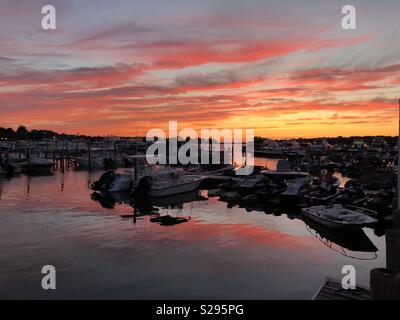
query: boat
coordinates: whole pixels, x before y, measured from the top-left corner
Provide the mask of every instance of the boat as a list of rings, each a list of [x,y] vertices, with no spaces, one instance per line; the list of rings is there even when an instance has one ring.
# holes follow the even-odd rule
[[[55,163],[53,160],[36,157],[31,157],[25,161],[20,163],[21,169],[24,172],[36,174],[47,174],[51,173],[52,168],[54,167]]]
[[[355,154],[357,153],[362,154],[368,151],[368,145],[364,143],[364,141],[359,139],[355,139],[353,143],[351,148],[347,150],[349,151],[348,152]]]
[[[291,169],[291,165],[289,161],[280,159],[277,163],[277,169],[275,170],[262,170],[261,173],[262,174],[267,177],[271,179],[279,178],[288,179],[294,179],[302,177],[308,177],[310,173],[299,171],[301,170],[297,168],[295,169]]]
[[[385,137],[379,137],[379,136],[374,138],[368,151],[370,151],[367,153],[375,153],[379,154],[380,153],[384,153],[388,152],[389,148],[387,143],[384,138]]]
[[[233,172],[236,168],[234,165],[226,164],[210,164],[208,165],[198,165],[185,169],[185,173],[188,175],[198,175],[217,176],[221,176],[226,175]]]
[[[91,184],[91,188],[95,191],[119,192],[127,192],[131,191],[132,187],[132,182],[134,178],[134,174],[133,170],[125,170],[121,173],[118,173],[113,170],[109,170],[103,173],[99,179]]]
[[[333,203],[347,204],[351,204],[356,205],[363,202],[363,201],[367,201],[369,197],[368,196],[365,192],[363,188],[359,186],[355,186],[350,185],[346,186],[341,190],[339,195],[333,199]]]
[[[9,176],[9,177],[14,175],[19,174],[22,172],[22,168],[21,165],[8,162],[1,166],[0,167],[0,176]]]
[[[362,260],[371,260],[376,259],[378,249],[369,238],[362,228],[354,229],[330,228],[316,222],[303,215],[302,219],[305,224],[308,231],[325,245],[332,250],[347,257]]]
[[[133,169],[125,170],[121,173],[117,172],[113,170],[109,170],[102,174],[100,178],[91,185],[91,188],[96,191],[117,192],[128,192],[133,191],[148,196],[163,197],[191,191],[195,190],[201,182],[208,177],[202,175],[188,174],[183,169],[162,165],[155,165],[149,164],[145,155],[139,155],[131,157],[136,165]]]
[[[360,228],[373,225],[378,222],[376,218],[376,212],[368,209],[352,206],[344,206],[340,204],[335,204],[324,206],[325,205],[311,207],[302,209],[303,213],[312,220],[321,224],[328,227],[335,228]]]
[[[0,176],[6,176],[8,174],[7,170],[6,170],[2,167],[0,165]]]
[[[309,177],[302,177],[295,179],[291,180],[287,183],[287,187],[285,191],[280,194],[280,197],[288,199],[296,199],[301,198],[313,190],[313,188],[311,184],[313,178]]]
[[[278,142],[274,141],[268,141],[268,144],[265,145],[260,148],[260,150],[256,150],[255,155],[259,156],[274,157],[282,157],[285,155],[285,151],[283,147]]]
[[[333,202],[342,192],[339,188],[329,187],[328,188],[322,185],[313,185],[313,190],[309,192],[304,196],[305,198],[310,204],[315,205],[329,204]]]
[[[8,162],[7,164],[6,162],[5,168],[7,171],[9,175],[16,175],[22,173],[22,167],[20,163],[14,162]]]
[[[89,160],[89,158],[87,157],[76,157],[75,159],[79,167],[85,168],[100,169],[104,169],[106,165],[105,163],[106,159],[107,158],[99,157],[94,157]]]
[[[261,156],[274,157],[297,156],[306,156],[306,150],[297,141],[293,140],[286,140],[281,142],[271,141],[269,142],[258,150],[256,150],[256,155]]]
[[[310,146],[310,150],[311,154],[316,155],[322,155],[331,150],[332,147],[331,146],[326,140],[320,139],[316,139],[312,145]]]
[[[115,157],[115,150],[106,148],[98,148],[96,147],[86,151],[80,156],[75,158],[75,160],[79,167],[85,168],[98,169],[105,169],[116,168]]]
[[[164,165],[150,164],[145,155],[130,156],[134,163],[134,168],[130,170],[126,170],[121,173],[111,170],[106,171],[99,179],[90,186],[94,191],[119,192],[134,191],[134,193],[144,195],[148,197],[164,197],[192,191],[198,188],[201,182],[208,177],[203,175],[188,174],[182,169]]]
[[[201,183],[207,179],[207,176],[202,175],[188,174],[182,169],[169,166],[153,164],[149,163],[149,158],[145,155],[133,156],[135,165],[133,172],[132,189],[134,194],[149,197],[166,197],[188,192],[198,189]]]
[[[300,143],[294,140],[286,140],[288,141],[283,141],[282,143],[284,150],[284,154],[287,156],[298,156],[302,157],[306,156],[306,152],[304,148],[302,147],[301,147]]]
[[[257,174],[257,175],[239,178],[237,178],[237,182],[236,187],[238,189],[239,193],[243,194],[250,193],[257,190],[258,188],[263,187],[266,183],[270,182],[268,178],[265,176],[261,174]]]
[[[339,188],[341,182],[339,178],[333,175],[333,170],[322,170],[320,177],[314,180],[312,186],[312,190],[305,194],[305,198],[312,204],[326,204],[330,203],[343,192]]]
[[[222,201],[231,202],[237,201],[241,199],[241,197],[237,191],[229,191],[221,194],[219,199]]]
[[[171,196],[196,190],[200,187],[200,184],[207,178],[204,176],[190,175],[186,175],[182,172],[177,171],[169,172],[164,171],[164,172],[154,174],[146,175],[137,180],[133,180],[132,184],[132,188],[135,193],[139,192],[141,194],[151,197],[164,197]]]
[[[330,187],[336,188],[340,186],[341,182],[339,178],[333,175],[335,171],[331,170],[325,170],[325,169],[321,171],[320,180],[320,185],[330,188],[332,188]]]

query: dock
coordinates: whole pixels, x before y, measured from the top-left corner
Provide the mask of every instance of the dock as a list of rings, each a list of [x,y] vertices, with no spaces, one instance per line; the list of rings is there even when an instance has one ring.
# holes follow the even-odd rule
[[[323,285],[317,292],[311,300],[342,300],[346,301],[363,300],[371,300],[370,293],[368,289],[358,286],[354,289],[343,289],[340,281],[332,278],[327,278]]]

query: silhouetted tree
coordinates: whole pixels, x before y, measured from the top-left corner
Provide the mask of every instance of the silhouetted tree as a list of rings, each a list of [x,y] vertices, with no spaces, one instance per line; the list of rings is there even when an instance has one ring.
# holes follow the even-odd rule
[[[20,125],[22,126],[19,126],[15,133],[16,138],[19,140],[27,140],[29,137],[29,131],[25,128],[27,127]]]

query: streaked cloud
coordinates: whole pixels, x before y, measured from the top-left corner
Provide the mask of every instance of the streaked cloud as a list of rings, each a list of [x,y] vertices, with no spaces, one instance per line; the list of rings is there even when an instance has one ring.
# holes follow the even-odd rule
[[[333,3],[313,5],[314,1],[305,1],[303,6],[294,5],[288,0],[277,1],[259,1],[215,2],[173,2],[169,5],[156,1],[143,2],[121,1],[114,4],[100,0],[90,12],[87,2],[81,5],[76,0],[59,6],[59,29],[51,35],[32,27],[37,16],[33,14],[40,5],[40,1],[4,2],[5,12],[19,11],[14,20],[20,21],[12,37],[13,21],[9,16],[0,22],[2,46],[0,57],[0,98],[1,126],[17,126],[22,123],[30,127],[94,134],[144,134],[149,128],[166,126],[169,120],[179,120],[182,125],[198,129],[202,127],[254,127],[257,134],[275,137],[366,134],[395,134],[397,123],[397,88],[400,83],[400,68],[399,47],[392,42],[399,38],[394,12],[400,8],[400,2],[390,2],[376,14],[385,18],[385,25],[378,25],[372,18],[377,5],[370,1],[363,2],[362,17],[358,31],[348,33],[340,29],[340,18]]]

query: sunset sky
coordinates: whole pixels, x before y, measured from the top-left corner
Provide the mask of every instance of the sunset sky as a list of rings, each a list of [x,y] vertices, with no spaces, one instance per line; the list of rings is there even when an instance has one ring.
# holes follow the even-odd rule
[[[0,127],[16,127],[22,123],[30,129],[50,129],[58,132],[100,135],[144,135],[150,128],[167,128],[169,119],[179,121],[179,128],[254,128],[256,135],[274,138],[364,135],[396,135],[398,126],[398,105],[400,78],[400,0],[299,1],[243,0],[176,0],[118,1],[0,0]],[[57,8],[57,30],[45,31],[41,29],[41,7],[48,3]],[[341,26],[341,7],[350,3],[357,8],[357,30],[343,30]]]

